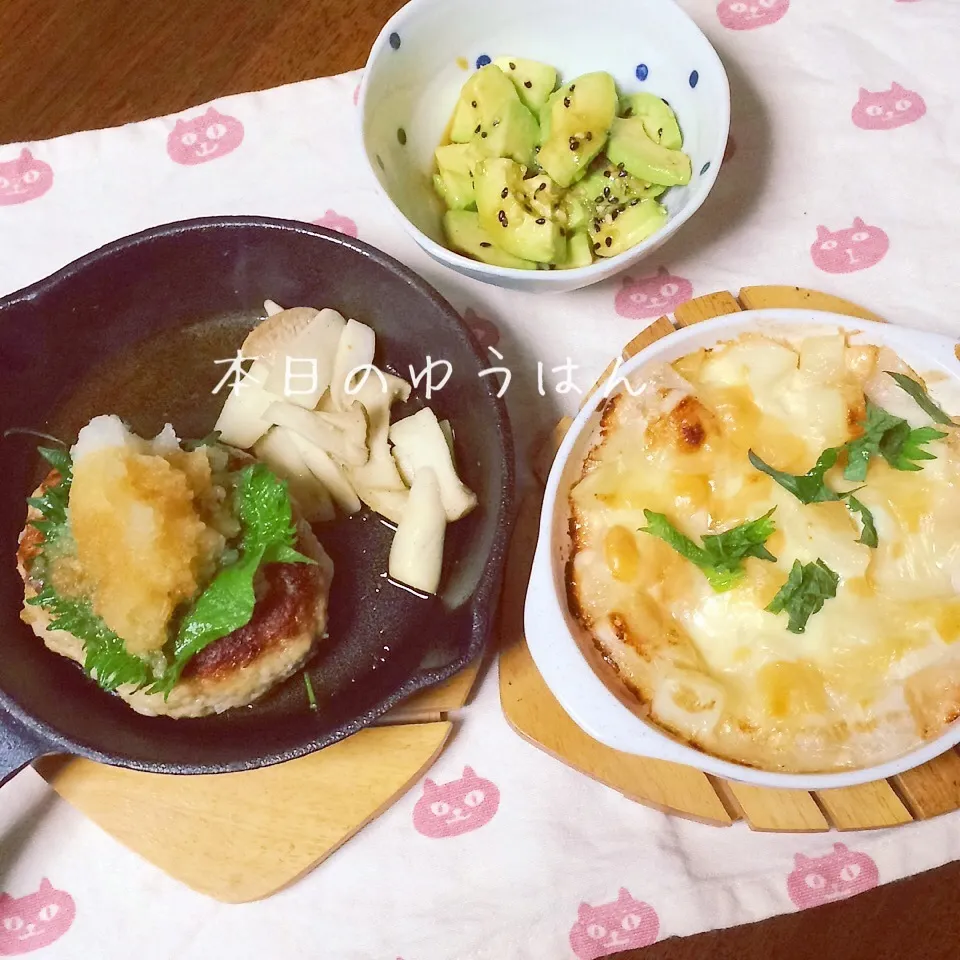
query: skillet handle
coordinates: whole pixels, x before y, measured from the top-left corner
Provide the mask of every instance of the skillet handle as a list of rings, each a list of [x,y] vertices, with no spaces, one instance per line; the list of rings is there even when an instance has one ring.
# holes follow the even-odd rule
[[[51,752],[50,745],[35,734],[5,711],[0,710],[0,787],[28,764],[42,756]]]

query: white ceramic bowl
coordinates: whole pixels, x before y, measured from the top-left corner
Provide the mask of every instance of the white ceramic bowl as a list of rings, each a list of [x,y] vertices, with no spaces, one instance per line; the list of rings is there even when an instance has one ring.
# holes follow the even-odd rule
[[[388,21],[371,49],[358,96],[365,157],[387,200],[413,238],[438,261],[470,277],[505,287],[535,292],[572,290],[594,283],[638,262],[670,238],[698,210],[715,182],[726,146],[730,112],[729,84],[718,55],[691,19],[670,0],[604,0],[602,8],[592,12],[581,0],[545,0],[527,4],[512,0],[412,0]],[[461,88],[477,64],[504,54],[550,62],[568,80],[588,71],[605,70],[613,75],[622,93],[647,90],[665,98],[676,111],[693,168],[693,179],[688,187],[673,187],[663,196],[670,220],[656,235],[618,256],[572,270],[527,271],[489,266],[446,249],[441,228],[442,205],[431,187],[433,152],[440,143]]]
[[[811,790],[854,785],[892,776],[932,759],[960,742],[960,720],[952,724],[942,735],[893,760],[870,767],[825,774],[790,774],[757,770],[712,756],[677,740],[627,707],[628,696],[618,697],[589,663],[577,641],[586,635],[569,612],[564,584],[565,562],[569,555],[568,492],[577,479],[599,418],[598,408],[615,384],[609,382],[589,399],[567,434],[554,461],[545,490],[538,542],[525,604],[525,635],[532,655],[543,678],[564,709],[585,732],[598,741],[620,751],[685,764],[728,779],[763,786]],[[938,390],[948,389],[946,399],[960,402],[960,365],[954,353],[955,341],[939,335],[832,314],[798,310],[760,310],[743,312],[694,325],[651,345],[622,365],[616,377],[625,376],[650,364],[673,361],[700,347],[708,348],[742,333],[802,329],[804,333],[830,333],[842,329],[862,334],[854,341],[889,346],[918,372],[943,371],[949,378]]]

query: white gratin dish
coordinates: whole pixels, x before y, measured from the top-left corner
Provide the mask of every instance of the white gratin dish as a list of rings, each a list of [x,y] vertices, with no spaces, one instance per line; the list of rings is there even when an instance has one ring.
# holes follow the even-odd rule
[[[616,394],[620,379],[653,364],[673,361],[691,352],[749,333],[817,335],[845,330],[853,334],[851,342],[887,346],[924,377],[937,372],[936,396],[950,409],[960,409],[960,362],[954,352],[958,342],[940,335],[835,314],[803,310],[771,309],[743,312],[710,320],[681,330],[651,345],[623,364],[614,376],[591,396],[568,431],[554,461],[545,489],[537,546],[525,602],[525,634],[531,654],[548,687],[574,721],[595,740],[623,752],[684,764],[723,778],[759,786],[813,790],[851,786],[890,777],[931,760],[960,742],[960,719],[951,724],[943,734],[894,759],[873,766],[819,774],[764,771],[712,756],[675,738],[640,715],[639,706],[627,693],[615,693],[615,680],[604,682],[600,657],[593,666],[584,652],[584,631],[567,608],[564,569],[569,552],[569,490],[579,478],[583,460],[594,438],[605,397]]]

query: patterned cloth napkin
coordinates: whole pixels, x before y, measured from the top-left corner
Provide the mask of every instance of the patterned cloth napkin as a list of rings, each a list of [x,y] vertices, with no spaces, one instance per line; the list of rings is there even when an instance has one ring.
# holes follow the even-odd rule
[[[313,221],[359,237],[402,259],[440,289],[513,371],[507,396],[520,451],[562,412],[570,412],[613,354],[645,324],[692,296],[749,284],[786,283],[815,287],[853,300],[896,322],[948,333],[960,332],[955,312],[960,286],[954,259],[960,246],[960,119],[955,82],[960,16],[955,0],[682,0],[723,56],[733,87],[733,123],[727,161],[702,212],[650,261],[624,275],[576,293],[541,297],[506,291],[458,277],[427,258],[388,214],[360,164],[355,106],[358,72],[229,98],[170,117],[37,143],[0,146],[0,295],[31,283],[106,241],[167,221],[210,214],[258,214]],[[743,824],[720,830],[652,812],[566,767],[518,739],[501,716],[494,672],[463,713],[461,727],[426,779],[312,874],[264,903],[221,906],[187,890],[119,845],[63,802],[29,769],[3,788],[0,820],[0,956],[36,951],[44,960],[128,957],[132,942],[143,960],[336,958],[428,960],[593,958],[663,938],[746,922],[844,897],[960,857],[958,814],[889,831],[839,836],[752,834]],[[470,819],[452,828],[438,822],[430,807],[441,802],[473,810]]]

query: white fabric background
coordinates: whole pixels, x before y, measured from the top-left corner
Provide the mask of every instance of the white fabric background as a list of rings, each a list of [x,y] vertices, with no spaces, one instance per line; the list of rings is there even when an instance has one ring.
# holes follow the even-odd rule
[[[557,960],[575,957],[568,938],[582,900],[596,906],[616,899],[621,886],[657,911],[660,938],[746,922],[794,909],[785,884],[797,856],[824,857],[838,840],[874,861],[883,883],[960,857],[957,815],[882,833],[798,836],[753,834],[741,825],[719,830],[654,813],[575,773],[524,743],[509,730],[500,713],[495,674],[491,673],[429,776],[440,784],[459,779],[466,764],[499,787],[500,804],[490,823],[456,838],[427,839],[412,826],[419,785],[315,872],[285,892],[259,904],[223,907],[190,892],[111,840],[55,796],[29,769],[4,788],[0,811],[0,887],[13,898],[31,895],[44,877],[75,900],[76,918],[56,942],[36,952],[47,958],[126,958],[133,942],[144,960],[335,958],[346,960]],[[960,109],[956,96],[956,52],[960,47],[960,10],[954,0],[792,0],[780,21],[754,30],[729,30],[719,22],[715,0],[684,0],[727,64],[732,86],[734,151],[703,210],[655,259],[630,273],[635,283],[663,268],[691,282],[694,295],[765,282],[812,286],[852,299],[896,322],[958,335],[960,224]],[[367,177],[358,174],[354,73],[216,101],[217,112],[243,122],[244,142],[232,152],[193,167],[173,163],[165,148],[175,117],[25,145],[54,171],[53,187],[30,202],[0,205],[0,295],[14,291],[107,241],[161,222],[209,214],[259,214],[315,221],[331,210],[355,223],[360,237],[406,262],[439,288],[456,307],[492,321],[515,379],[507,396],[520,451],[562,410],[573,410],[577,396],[536,396],[536,361],[551,369],[573,356],[580,386],[587,388],[618,349],[647,321],[617,315],[621,277],[576,293],[545,298],[499,290],[449,273],[426,257],[387,214]],[[845,274],[825,273],[810,258],[819,225],[843,231],[858,217],[889,236],[889,251],[875,266]],[[886,91],[896,82],[924,99],[926,115],[895,130],[863,130],[850,119],[861,89]],[[0,146],[0,170],[20,155],[22,145]],[[181,113],[188,122],[207,108]]]

